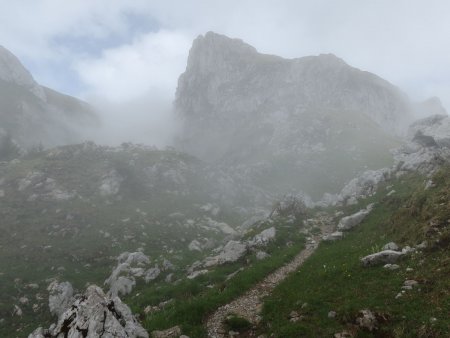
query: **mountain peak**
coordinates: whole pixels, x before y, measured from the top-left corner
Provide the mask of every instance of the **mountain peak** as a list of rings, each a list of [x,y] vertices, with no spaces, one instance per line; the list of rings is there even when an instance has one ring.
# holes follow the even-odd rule
[[[221,50],[226,49],[243,52],[253,53],[257,53],[257,50],[252,46],[246,43],[242,40],[237,38],[231,38],[227,36],[210,31],[204,35],[200,35],[194,40],[192,49],[198,48],[219,49]]]
[[[0,45],[0,80],[8,83],[12,83],[26,88],[39,98],[44,101],[46,100],[45,90],[36,82],[30,73],[22,64],[17,57],[4,47]]]

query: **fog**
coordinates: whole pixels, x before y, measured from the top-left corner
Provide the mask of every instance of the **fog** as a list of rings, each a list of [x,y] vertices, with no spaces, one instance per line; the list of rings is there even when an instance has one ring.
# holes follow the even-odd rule
[[[173,146],[175,138],[179,129],[179,122],[175,115],[171,99],[149,95],[148,96],[123,102],[112,102],[104,98],[94,98],[89,101],[99,115],[100,121],[99,128],[84,131],[84,137],[97,143],[115,146],[125,142],[150,145],[162,148],[169,146]]]
[[[262,52],[291,58],[330,52],[342,58],[351,65],[377,74],[401,88],[415,100],[420,101],[432,96],[439,96],[446,107],[450,106],[450,68],[447,57],[450,53],[450,23],[446,15],[450,9],[447,1],[380,1],[368,3],[354,0],[347,0],[336,3],[328,1],[230,1],[223,3],[198,0],[187,3],[183,1],[157,2],[139,1],[127,2],[102,0],[94,3],[46,1],[0,2],[3,7],[0,17],[4,29],[0,32],[0,41],[22,60],[39,82],[57,90],[79,97],[102,107],[102,116],[106,126],[120,126],[131,133],[120,132],[124,137],[145,142],[165,143],[169,137],[146,138],[144,134],[156,134],[150,130],[160,130],[149,125],[149,132],[141,131],[134,121],[140,121],[145,114],[141,108],[144,101],[149,105],[147,112],[150,123],[163,126],[171,126],[167,113],[173,100],[178,76],[183,72],[191,42],[197,36],[211,30],[244,40]],[[137,109],[108,109],[113,106],[128,103],[135,99]],[[104,140],[113,140],[113,134],[119,136],[117,128],[111,130],[111,136],[103,136]],[[155,102],[148,97],[159,97]]]
[[[61,337],[183,337],[190,338],[263,337],[449,337],[450,247],[449,193],[450,189],[450,119],[444,107],[450,107],[450,2],[446,0],[279,0],[151,0],[40,0],[0,1],[0,337],[56,338]]]

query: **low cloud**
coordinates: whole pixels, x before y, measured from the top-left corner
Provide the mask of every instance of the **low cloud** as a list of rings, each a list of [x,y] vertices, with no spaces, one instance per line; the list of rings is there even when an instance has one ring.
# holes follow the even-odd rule
[[[57,0],[26,0],[13,2],[0,0],[0,18],[3,28],[0,32],[0,42],[21,58],[40,82],[53,88],[88,100],[102,107],[104,121],[132,131],[131,136],[157,134],[158,125],[170,125],[170,112],[178,77],[184,70],[190,45],[195,37],[210,30],[242,39],[257,48],[260,52],[280,55],[289,58],[333,52],[351,65],[377,74],[403,89],[414,99],[421,100],[434,95],[439,96],[446,107],[450,109],[450,64],[447,59],[450,52],[450,21],[447,17],[450,10],[450,3],[445,0],[422,1],[418,0],[383,0],[375,1],[345,0],[337,2],[322,0],[309,1],[285,0],[277,2],[266,0],[232,0],[225,2],[202,0],[183,1],[111,0],[61,2]],[[140,122],[133,127],[125,124],[136,120]],[[139,140],[148,140],[142,136]]]
[[[143,35],[135,39],[132,43],[112,49],[105,50],[99,58],[83,60],[75,64],[75,68],[86,87],[85,97],[102,97],[113,102],[122,102],[143,97],[149,95],[173,99],[178,77],[185,69],[191,39],[182,33],[163,31]]]

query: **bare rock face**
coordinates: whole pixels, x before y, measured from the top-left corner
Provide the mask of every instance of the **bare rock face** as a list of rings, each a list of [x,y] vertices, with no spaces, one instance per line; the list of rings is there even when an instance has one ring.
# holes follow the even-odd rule
[[[361,71],[346,64],[342,59],[330,54],[290,59],[257,53],[256,49],[240,40],[209,32],[195,40],[190,51],[186,70],[179,78],[175,107],[183,123],[179,147],[205,160],[230,165],[237,171],[264,185],[281,189],[298,188],[310,193],[319,186],[341,186],[367,165],[376,168],[379,164],[364,158],[367,153],[389,156],[389,148],[394,145],[395,136],[403,133],[412,118],[409,100],[399,89],[373,74]],[[337,151],[340,155],[338,159],[334,156]]]
[[[141,338],[149,338],[148,334],[137,321],[128,307],[117,297],[111,298],[105,295],[101,288],[91,284],[83,295],[78,297],[68,309],[60,315],[56,324],[52,325],[50,329],[46,330],[41,328],[36,329],[28,338],[57,338],[61,337],[72,338],[76,338],[85,337],[89,338],[100,337],[118,337]]]

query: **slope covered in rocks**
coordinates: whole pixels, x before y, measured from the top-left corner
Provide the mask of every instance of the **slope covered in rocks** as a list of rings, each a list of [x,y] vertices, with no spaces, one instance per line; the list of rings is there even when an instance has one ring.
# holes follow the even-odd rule
[[[47,304],[48,292],[47,287],[54,281],[69,281],[75,290],[83,292],[85,283],[105,284],[105,290],[121,296],[128,295],[137,284],[147,285],[156,279],[164,281],[171,274],[187,277],[186,267],[196,260],[220,254],[222,260],[230,260],[228,251],[211,253],[215,249],[239,237],[239,225],[251,216],[263,212],[270,201],[264,193],[188,155],[172,150],[160,150],[150,147],[127,144],[115,148],[99,146],[92,143],[84,143],[35,152],[7,162],[0,162],[0,251],[2,258],[0,262],[0,336],[11,336],[15,331],[20,336],[50,320]],[[131,257],[146,256],[142,262],[122,257],[124,252],[137,253]]]

